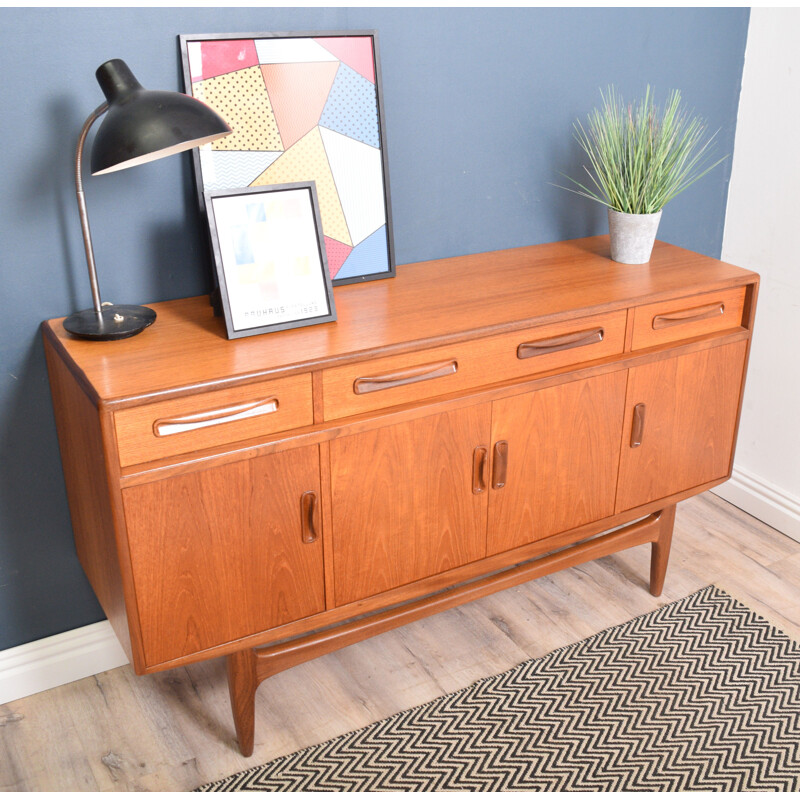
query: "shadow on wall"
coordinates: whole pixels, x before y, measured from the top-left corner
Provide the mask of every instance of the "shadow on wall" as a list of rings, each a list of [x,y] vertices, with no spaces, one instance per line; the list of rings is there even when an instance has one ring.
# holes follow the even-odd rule
[[[147,263],[150,267],[148,280],[147,297],[160,298],[180,298],[208,294],[216,283],[213,262],[207,252],[211,244],[206,245],[208,233],[184,222],[177,221],[155,225],[147,243]]]
[[[83,253],[83,247],[75,241],[80,242],[80,228],[75,191],[74,172],[72,168],[74,154],[67,160],[64,153],[70,139],[64,132],[74,132],[75,144],[82,124],[73,102],[60,97],[48,106],[50,142],[31,169],[23,199],[28,207],[41,207],[44,194],[52,192],[53,202],[52,208],[55,215],[53,229],[58,237],[65,281],[63,285],[69,304],[64,313],[77,308],[81,298],[86,293],[86,263],[81,257],[76,264],[75,253]]]
[[[552,139],[550,143],[550,151],[546,156],[550,175],[546,189],[547,202],[543,203],[541,211],[546,217],[546,227],[557,232],[556,240],[569,239],[608,233],[606,209],[600,204],[582,197],[561,187],[573,186],[566,175],[585,183],[590,179],[583,166],[586,157],[571,134],[559,139]]]
[[[547,223],[558,231],[556,240],[563,240],[603,234],[608,233],[607,218],[607,212],[601,205],[585,199],[555,187],[550,187],[554,193],[550,203],[544,206],[549,219]]]
[[[25,354],[19,375],[7,376],[12,383],[7,393],[3,427],[0,431],[0,451],[7,456],[13,454],[13,467],[0,470],[0,514],[6,530],[16,534],[0,536],[0,650],[21,644],[23,640],[6,642],[4,632],[14,632],[25,637],[25,641],[58,633],[73,626],[75,617],[86,619],[86,624],[105,618],[79,565],[69,523],[65,488],[59,453],[42,341],[38,329]],[[41,608],[62,609],[58,615],[47,615],[46,630],[40,630],[43,623]],[[40,568],[24,573],[7,565],[30,564],[33,560]]]

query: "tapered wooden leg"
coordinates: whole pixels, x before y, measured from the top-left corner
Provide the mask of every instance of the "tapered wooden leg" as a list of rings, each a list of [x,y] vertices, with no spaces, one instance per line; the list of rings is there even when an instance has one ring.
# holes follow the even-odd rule
[[[676,508],[674,504],[659,512],[659,531],[658,538],[652,542],[651,549],[650,590],[652,595],[657,597],[661,595],[663,588],[670,552]]]
[[[228,684],[236,732],[240,750],[244,756],[252,755],[254,747],[255,704],[255,694],[259,684],[256,672],[256,665],[257,661],[255,653],[252,647],[232,654],[227,657],[227,666]]]

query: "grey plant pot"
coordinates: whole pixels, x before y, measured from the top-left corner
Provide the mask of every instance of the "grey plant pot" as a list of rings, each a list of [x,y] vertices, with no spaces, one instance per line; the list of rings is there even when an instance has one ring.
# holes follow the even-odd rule
[[[611,250],[611,258],[615,261],[627,264],[643,264],[649,262],[662,212],[661,210],[651,214],[631,214],[614,210],[609,207],[608,215]]]

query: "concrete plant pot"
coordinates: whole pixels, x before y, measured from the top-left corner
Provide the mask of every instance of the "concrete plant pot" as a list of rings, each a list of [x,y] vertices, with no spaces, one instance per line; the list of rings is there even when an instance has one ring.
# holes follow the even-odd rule
[[[651,214],[631,214],[614,210],[609,207],[608,215],[611,251],[611,258],[615,261],[627,264],[643,264],[649,262],[662,212],[661,210]]]

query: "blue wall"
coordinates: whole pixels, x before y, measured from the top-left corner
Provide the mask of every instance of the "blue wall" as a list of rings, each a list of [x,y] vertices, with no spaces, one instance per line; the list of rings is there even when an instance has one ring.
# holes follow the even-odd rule
[[[41,320],[91,305],[74,196],[72,161],[77,134],[87,114],[103,100],[93,72],[107,58],[124,58],[146,88],[180,89],[178,33],[370,29],[379,31],[397,261],[402,263],[606,232],[603,208],[551,186],[561,170],[577,176],[579,154],[570,134],[572,122],[598,103],[598,89],[612,83],[632,98],[649,82],[663,98],[668,88],[682,88],[686,101],[720,130],[720,152],[732,152],[749,11],[745,9],[288,9],[0,9],[0,88],[4,118],[0,170],[0,252],[3,296],[0,335],[0,650],[103,619],[75,556],[39,329]],[[209,268],[198,218],[190,158],[184,155],[85,182],[103,299],[139,304],[207,292]],[[659,237],[717,257],[720,253],[730,161],[667,206]]]

